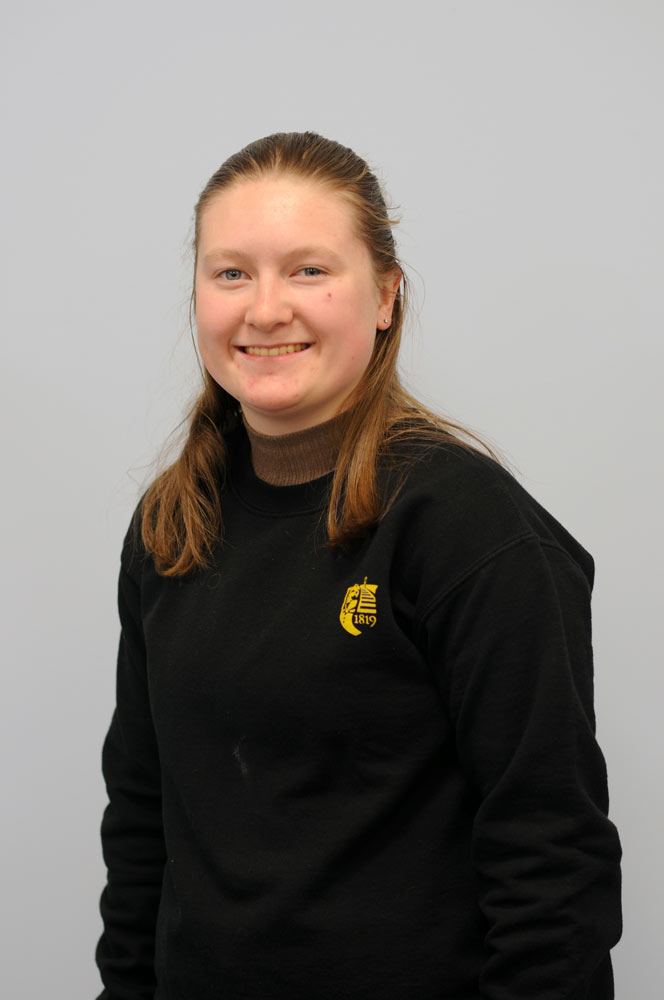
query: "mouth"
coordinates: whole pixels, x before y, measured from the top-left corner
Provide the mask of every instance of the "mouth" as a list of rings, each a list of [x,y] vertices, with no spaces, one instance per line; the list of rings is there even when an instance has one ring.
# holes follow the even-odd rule
[[[254,356],[271,356],[271,357],[301,352],[309,348],[311,344],[305,343],[301,343],[295,344],[294,343],[269,347],[255,346],[248,346],[239,348],[243,353]]]

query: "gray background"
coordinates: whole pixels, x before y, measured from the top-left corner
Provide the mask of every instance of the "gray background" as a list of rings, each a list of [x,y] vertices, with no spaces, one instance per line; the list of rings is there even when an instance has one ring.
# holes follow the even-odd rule
[[[116,642],[115,585],[121,536],[156,451],[180,418],[195,376],[186,324],[191,210],[198,191],[219,162],[246,142],[272,131],[315,129],[352,146],[379,168],[403,218],[400,247],[415,284],[417,308],[403,366],[421,396],[486,434],[504,450],[526,485],[596,556],[595,637],[598,728],[611,776],[612,810],[625,847],[625,936],[615,955],[618,997],[659,998],[664,972],[661,944],[661,639],[661,444],[660,395],[662,348],[664,10],[660,0],[411,2],[241,3],[69,0],[10,3],[3,4],[1,59],[5,108],[2,130],[2,421],[4,561],[2,615],[2,985],[11,998],[91,998],[99,988],[92,953],[100,928],[96,904],[104,876],[97,836],[105,796],[99,772],[100,744],[112,710]]]

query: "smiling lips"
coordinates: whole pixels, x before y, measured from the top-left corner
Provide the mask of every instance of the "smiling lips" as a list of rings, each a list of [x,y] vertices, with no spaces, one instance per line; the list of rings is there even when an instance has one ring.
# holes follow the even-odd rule
[[[303,351],[311,345],[305,343],[300,344],[289,344],[272,347],[249,346],[240,348],[243,352],[250,355],[265,356],[276,356],[295,353]]]

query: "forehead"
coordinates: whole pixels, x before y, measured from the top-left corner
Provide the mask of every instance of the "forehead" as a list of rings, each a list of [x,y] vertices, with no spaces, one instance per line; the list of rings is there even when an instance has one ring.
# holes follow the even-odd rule
[[[254,179],[242,179],[214,194],[201,212],[199,228],[200,246],[223,236],[253,240],[267,240],[283,242],[293,239],[317,242],[325,241],[346,244],[355,243],[362,246],[356,235],[356,220],[355,211],[349,200],[340,192],[321,182],[287,175],[269,175]]]

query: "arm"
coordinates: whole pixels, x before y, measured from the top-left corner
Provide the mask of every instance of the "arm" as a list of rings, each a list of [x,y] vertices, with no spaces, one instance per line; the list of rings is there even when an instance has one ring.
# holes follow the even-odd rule
[[[105,988],[97,1000],[151,1000],[155,991],[154,957],[155,930],[165,859],[165,850],[162,825],[159,758],[149,705],[145,661],[145,651],[140,620],[140,598],[138,585],[123,567],[119,584],[119,607],[122,630],[119,650],[117,680],[117,705],[103,749],[103,767],[109,798],[102,824],[102,841],[104,857],[108,870],[108,883],[102,895],[100,907],[105,931],[98,944],[96,959]]]
[[[590,639],[590,584],[575,562],[556,545],[528,538],[513,543],[486,560],[431,611],[424,624],[428,654],[437,671],[455,725],[460,763],[479,801],[473,829],[472,856],[480,887],[479,905],[487,921],[486,960],[480,983],[481,995],[491,1000],[609,1000],[614,996],[608,950],[620,938],[620,849],[617,833],[607,818],[608,802],[604,761],[594,736],[592,653]]]

